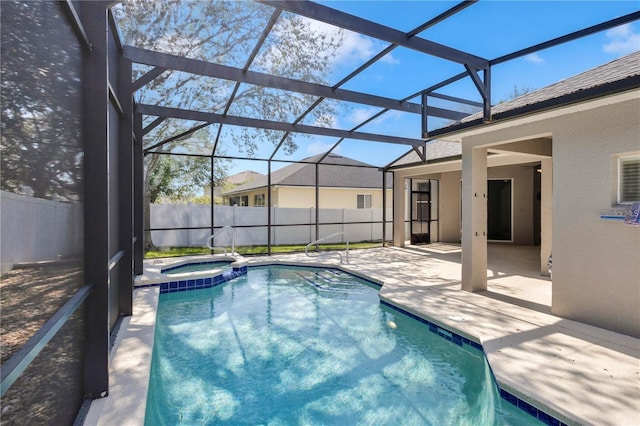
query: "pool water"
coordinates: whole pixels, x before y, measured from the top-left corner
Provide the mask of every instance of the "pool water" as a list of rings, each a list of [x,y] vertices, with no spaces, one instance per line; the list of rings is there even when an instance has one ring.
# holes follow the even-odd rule
[[[482,352],[468,345],[459,346],[429,331],[426,325],[379,303],[376,286],[338,270],[272,266],[249,269],[247,275],[213,288],[160,295],[151,376],[145,420],[145,425],[260,424],[283,425],[303,424],[342,425],[366,424],[375,425],[514,425],[541,424],[533,417],[500,398]]]
[[[197,272],[223,268],[223,269],[227,269],[230,267],[231,261],[213,261],[209,262],[206,262],[187,264],[182,265],[169,268],[162,270],[162,273],[169,275],[179,274],[191,272]]]

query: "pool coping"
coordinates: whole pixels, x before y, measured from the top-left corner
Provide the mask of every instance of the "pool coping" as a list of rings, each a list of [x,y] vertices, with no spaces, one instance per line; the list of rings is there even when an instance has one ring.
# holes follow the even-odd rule
[[[455,327],[456,319],[449,321],[437,312],[432,316],[418,310],[412,309],[412,303],[403,303],[403,300],[383,295],[383,290],[393,279],[382,276],[380,280],[366,272],[355,271],[352,265],[343,265],[332,263],[323,263],[315,261],[283,260],[272,257],[254,259],[248,263],[252,266],[277,265],[305,266],[335,268],[382,286],[378,294],[381,301],[385,301],[400,310],[404,311],[417,318],[429,321],[449,332],[451,331],[482,346],[485,357],[491,367],[491,357],[496,356],[496,342],[491,340],[482,342],[483,336],[475,336],[474,332],[469,333],[465,332],[465,327]],[[532,407],[542,413],[546,419],[546,424],[582,424],[586,421],[574,416],[556,405],[550,404],[543,398],[533,398],[520,390],[518,383],[514,384],[504,372],[493,375],[500,390],[501,398],[527,411]],[[149,354],[147,367],[137,364],[136,368],[147,368],[146,372],[138,372],[134,369],[125,369],[119,372],[125,375],[135,375],[145,379],[145,386],[144,395],[140,391],[135,392],[136,398],[134,403],[131,392],[126,392],[120,396],[116,395],[119,389],[117,379],[112,382],[111,397],[93,403],[90,412],[94,404],[101,405],[103,400],[116,399],[123,399],[123,401],[109,404],[119,410],[124,409],[128,414],[126,419],[118,418],[117,424],[136,425],[142,425],[144,420],[144,407],[146,407],[146,390],[151,358]],[[123,325],[119,335],[117,341],[131,339],[130,332],[135,336],[139,331],[135,330],[135,321],[133,330],[129,330],[131,322]],[[149,287],[142,285],[137,287],[135,293],[142,291],[156,291],[156,297],[153,320],[155,325],[155,311],[159,294],[159,285]],[[110,425],[115,423],[107,416],[105,421],[101,416],[95,417],[93,422],[85,421],[88,425],[101,424]],[[115,354],[112,367],[119,364],[126,366],[126,361],[118,361],[118,352],[127,352],[116,343]],[[134,318],[139,309],[145,310],[150,306],[148,302],[139,308],[136,302],[141,302],[140,298],[135,294],[134,309]],[[151,354],[153,334],[150,343],[139,342],[144,346],[149,346]],[[101,409],[101,413],[109,415],[112,410]],[[131,411],[123,407],[131,407]],[[138,416],[142,410],[142,417]],[[127,358],[126,353],[122,357]]]
[[[157,309],[159,298],[159,286],[135,289],[133,297],[133,315],[123,319],[113,347],[110,354],[109,367],[109,396],[93,400],[83,424],[89,426],[143,426],[144,422],[154,340]]]

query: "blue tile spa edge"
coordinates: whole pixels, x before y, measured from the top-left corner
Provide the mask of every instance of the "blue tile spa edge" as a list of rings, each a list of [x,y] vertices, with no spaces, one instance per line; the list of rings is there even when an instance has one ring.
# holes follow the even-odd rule
[[[150,284],[136,285],[135,288],[160,287],[160,294],[169,293],[208,288],[216,286],[246,274],[248,268],[246,265],[238,268],[234,267],[232,270],[221,273],[211,277],[187,279],[181,280],[173,280],[166,282],[156,283]]]
[[[484,353],[482,345],[476,342],[438,325],[430,321],[405,310],[381,299],[381,304],[399,312],[428,326],[430,331],[435,334],[459,346],[466,345]],[[501,398],[546,424],[552,426],[567,426],[567,425],[549,414],[539,409],[527,402],[521,399],[500,387],[494,379],[499,390]]]

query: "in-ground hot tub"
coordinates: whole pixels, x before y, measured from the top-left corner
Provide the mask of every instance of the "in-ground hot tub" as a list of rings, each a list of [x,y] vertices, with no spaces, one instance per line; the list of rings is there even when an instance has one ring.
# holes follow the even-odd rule
[[[136,277],[135,286],[137,288],[156,286],[160,287],[160,292],[164,293],[211,287],[239,276],[245,274],[247,269],[247,260],[238,256],[214,255],[212,256],[195,256],[179,259],[159,259],[146,263],[143,275]]]

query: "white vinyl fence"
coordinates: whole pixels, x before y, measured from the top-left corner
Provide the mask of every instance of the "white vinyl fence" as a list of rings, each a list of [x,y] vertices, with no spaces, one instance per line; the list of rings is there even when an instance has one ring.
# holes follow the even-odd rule
[[[319,209],[319,238],[338,232],[346,232],[349,242],[372,241],[382,241],[382,209]],[[267,207],[216,206],[214,208],[214,222],[216,229],[225,226],[235,227],[236,246],[244,246],[267,245],[268,231]],[[316,239],[315,230],[316,208],[291,208],[271,207],[272,232],[271,245],[308,244]],[[151,204],[151,228],[209,227],[211,222],[211,209],[210,205],[194,204],[172,204]],[[209,228],[196,230],[173,230],[151,231],[151,237],[155,246],[162,247],[204,247],[211,233]],[[214,241],[214,246],[231,246],[231,232],[223,232]],[[392,230],[392,209],[387,209],[387,237],[390,238]],[[328,240],[327,243],[339,243],[345,241],[337,236],[335,241]],[[331,225],[322,225],[322,223],[331,223]]]
[[[1,245],[0,249],[1,267],[2,272],[9,270],[15,263],[41,261],[80,257],[83,252],[83,209],[80,203],[59,202],[20,195],[0,190],[0,223]]]

